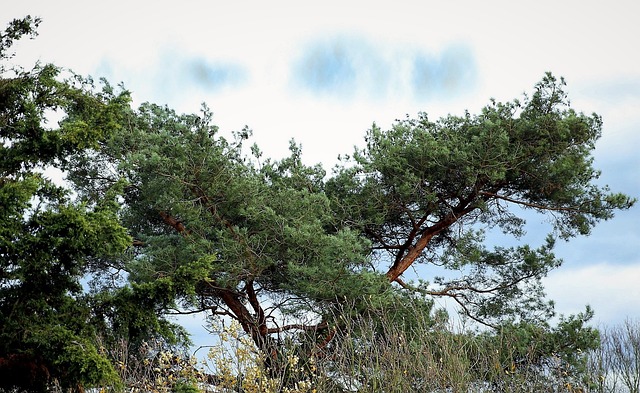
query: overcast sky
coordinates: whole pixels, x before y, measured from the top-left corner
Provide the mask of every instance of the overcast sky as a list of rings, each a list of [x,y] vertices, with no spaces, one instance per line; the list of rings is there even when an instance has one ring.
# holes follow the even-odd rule
[[[604,171],[600,181],[615,190],[640,197],[640,127],[640,22],[640,2],[630,1],[406,1],[381,2],[369,1],[155,1],[36,1],[22,0],[3,3],[0,23],[29,14],[43,18],[38,39],[19,43],[18,59],[26,64],[36,59],[123,84],[132,91],[135,104],[147,101],[168,105],[180,112],[197,112],[204,101],[214,111],[214,121],[225,134],[248,125],[266,156],[282,158],[292,137],[301,144],[307,163],[322,162],[328,170],[335,164],[337,155],[352,152],[354,145],[362,145],[364,133],[374,122],[386,129],[395,119],[425,111],[434,119],[446,114],[476,113],[491,97],[504,101],[520,98],[548,71],[565,78],[572,105],[575,110],[603,115],[604,131],[595,153],[595,165]],[[640,207],[636,207],[597,227],[591,236],[558,244],[557,252],[566,262],[546,280],[548,293],[562,313],[580,312],[586,303],[594,306],[597,322],[609,323],[640,316]],[[540,242],[545,233],[534,219],[530,240]]]

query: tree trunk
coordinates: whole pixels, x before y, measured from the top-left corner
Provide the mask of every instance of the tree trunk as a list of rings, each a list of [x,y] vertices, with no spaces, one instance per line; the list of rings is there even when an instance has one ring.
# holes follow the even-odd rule
[[[242,327],[244,332],[249,335],[256,346],[264,356],[265,367],[269,373],[273,373],[277,374],[280,369],[279,364],[279,348],[275,340],[269,335],[264,312],[257,302],[257,299],[253,290],[252,283],[248,283],[248,291],[251,304],[255,311],[255,315],[250,312],[245,305],[236,292],[229,290],[219,290],[219,295],[227,307],[231,310],[235,317]]]

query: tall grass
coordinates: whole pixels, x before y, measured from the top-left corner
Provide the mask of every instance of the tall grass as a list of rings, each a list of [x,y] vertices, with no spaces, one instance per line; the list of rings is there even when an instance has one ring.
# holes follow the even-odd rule
[[[566,372],[567,368],[560,358],[547,359],[543,363],[532,355],[541,352],[532,339],[523,357],[522,338],[513,333],[491,334],[482,333],[444,324],[437,324],[428,316],[415,316],[409,328],[393,318],[388,318],[394,311],[380,310],[372,320],[371,316],[347,320],[321,355],[314,384],[318,392],[442,392],[543,392],[580,391],[579,377]]]
[[[522,331],[478,332],[436,321],[429,315],[415,314],[410,324],[404,324],[392,310],[379,310],[373,315],[345,318],[331,330],[318,337],[303,335],[282,338],[281,367],[275,372],[265,369],[265,359],[236,324],[218,327],[219,344],[212,348],[207,359],[199,362],[186,356],[168,351],[157,342],[132,352],[124,342],[110,350],[123,382],[121,386],[105,387],[101,391],[128,392],[177,392],[310,393],[359,392],[363,393],[418,392],[596,392],[601,393],[640,392],[640,322],[627,321],[623,325],[601,329],[601,347],[590,353],[576,354],[588,361],[586,370],[573,370],[558,356],[550,354],[540,361],[537,339],[528,340],[523,350]]]

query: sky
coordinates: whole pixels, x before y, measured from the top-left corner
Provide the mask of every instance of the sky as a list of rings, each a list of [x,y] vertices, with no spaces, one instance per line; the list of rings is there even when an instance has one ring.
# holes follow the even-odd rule
[[[637,42],[640,37],[639,1],[460,1],[398,0],[392,2],[328,0],[320,2],[286,1],[122,1],[98,2],[23,0],[1,5],[0,25],[29,14],[43,18],[37,40],[19,42],[17,61],[29,64],[36,60],[67,67],[80,74],[107,78],[113,85],[122,82],[133,95],[134,103],[150,102],[166,104],[180,112],[194,113],[205,103],[214,111],[214,121],[225,135],[246,125],[253,130],[254,140],[268,157],[284,157],[291,139],[302,145],[304,159],[309,164],[321,162],[329,172],[340,154],[350,154],[373,123],[388,129],[394,120],[426,111],[432,120],[448,114],[476,113],[493,98],[503,102],[522,97],[549,71],[565,78],[572,108],[587,113],[596,112],[604,118],[604,130],[594,153],[595,166],[603,171],[598,184],[608,184],[612,190],[640,197],[640,116],[640,52]],[[595,324],[611,324],[640,315],[640,209],[638,205],[597,226],[590,236],[557,244],[556,252],[566,262],[545,280],[547,293],[560,313],[581,312],[587,303],[595,309]],[[544,237],[542,218],[535,217],[527,240],[538,246]]]

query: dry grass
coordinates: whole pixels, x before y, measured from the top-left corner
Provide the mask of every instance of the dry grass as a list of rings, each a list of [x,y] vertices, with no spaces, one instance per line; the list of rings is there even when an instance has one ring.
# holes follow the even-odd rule
[[[388,320],[382,311],[374,317],[348,319],[342,324],[326,347],[313,350],[299,344],[310,337],[289,337],[281,352],[282,366],[277,372],[265,369],[264,357],[236,324],[218,327],[219,344],[212,348],[207,359],[198,363],[193,359],[165,351],[159,343],[151,343],[132,354],[124,341],[110,352],[122,378],[123,386],[106,388],[101,391],[144,392],[177,392],[312,393],[355,392],[367,393],[394,392],[597,392],[602,393],[639,392],[640,374],[640,324],[628,322],[621,326],[603,330],[602,347],[589,355],[589,365],[586,375],[570,375],[559,359],[549,358],[544,367],[523,361],[522,353],[515,350],[517,337],[508,335],[493,335],[492,341],[477,333],[452,333],[453,327],[434,323],[429,316],[417,317],[409,329],[399,328],[397,321]]]

